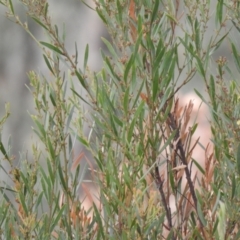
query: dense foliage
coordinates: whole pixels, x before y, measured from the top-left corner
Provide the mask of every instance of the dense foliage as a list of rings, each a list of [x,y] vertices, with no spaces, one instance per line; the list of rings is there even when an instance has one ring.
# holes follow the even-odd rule
[[[2,156],[1,162],[7,161],[12,170],[8,173],[2,165],[2,169],[13,181],[13,186],[1,182],[0,221],[0,239],[221,239],[239,239],[240,233],[238,220],[240,216],[239,207],[240,146],[239,142],[240,104],[238,76],[240,72],[240,63],[238,41],[231,34],[239,35],[239,2],[232,0],[204,1],[154,0],[96,0],[94,9],[106,26],[112,40],[101,38],[109,51],[102,51],[103,68],[98,72],[92,72],[88,65],[89,46],[86,47],[84,56],[79,56],[77,44],[73,56],[65,46],[66,31],[51,22],[48,0],[17,0],[27,9],[27,13],[47,34],[49,41],[40,41],[30,31],[27,24],[20,19],[11,0],[0,0],[1,4],[6,7],[8,17],[26,30],[42,49],[43,57],[51,75],[43,76],[33,71],[28,73],[30,84],[29,89],[34,100],[36,112],[31,115],[39,142],[32,145],[32,158],[26,157],[16,166],[14,157],[10,153],[11,146],[6,146],[0,141]],[[184,103],[180,93],[181,89],[192,81],[201,81],[204,85],[205,93],[197,89],[192,89],[203,103],[208,106],[211,118],[208,125],[213,137],[207,142],[200,142],[203,136],[195,135],[198,128],[198,117],[193,114],[194,101]],[[83,151],[79,156],[74,156],[74,148],[77,142],[81,143],[91,154],[97,165],[95,169]],[[89,167],[82,169],[91,174],[95,191],[90,191],[80,172],[84,158]],[[215,53],[220,49],[222,45],[227,45],[231,55],[216,57]],[[9,115],[8,105],[6,105],[6,114],[0,122],[1,131]],[[79,187],[84,189],[86,200],[79,199]],[[85,200],[91,202],[91,208],[86,208]],[[215,24],[213,32],[208,30],[210,24]],[[83,66],[79,66],[79,58],[83,59]],[[87,124],[89,128],[88,135],[84,132]],[[207,129],[200,133],[206,134]]]

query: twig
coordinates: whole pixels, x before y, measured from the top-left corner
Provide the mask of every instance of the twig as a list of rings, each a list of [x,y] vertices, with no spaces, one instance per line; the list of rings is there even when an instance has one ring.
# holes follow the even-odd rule
[[[168,206],[165,196],[163,189],[163,182],[159,173],[159,169],[157,165],[155,168],[155,176],[156,184],[161,196],[162,202],[166,212],[166,215],[168,223],[169,228],[170,230],[173,226],[172,225],[171,212],[171,208]]]
[[[188,165],[187,160],[185,154],[185,150],[184,150],[182,141],[180,137],[179,131],[179,127],[177,127],[177,124],[174,117],[170,112],[169,115],[169,123],[171,127],[173,130],[177,130],[175,138],[178,141],[176,145],[176,151],[179,151],[180,155],[180,158],[183,164],[187,166]],[[194,204],[194,205],[196,212],[197,213],[197,203],[198,205],[196,194],[195,192],[193,183],[191,179],[191,175],[188,167],[186,167],[185,170],[186,177],[192,197]],[[203,224],[201,220],[197,214],[201,229],[203,235],[205,238],[205,233],[203,229]]]

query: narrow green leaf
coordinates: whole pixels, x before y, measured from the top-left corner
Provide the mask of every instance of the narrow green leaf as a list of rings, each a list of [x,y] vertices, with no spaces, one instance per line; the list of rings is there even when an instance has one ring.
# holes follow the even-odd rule
[[[42,177],[41,179],[45,179],[44,180],[48,185],[52,183],[50,182],[48,177],[46,173],[46,170],[44,169],[40,166],[40,169]]]
[[[156,221],[152,221],[152,223],[147,225],[149,225],[149,226],[145,232],[145,234],[151,236],[154,231],[159,228],[159,226],[163,224],[165,218],[165,214],[161,214],[158,216],[158,220]]]
[[[197,18],[195,19],[194,30],[194,38],[197,52],[199,52],[201,50],[200,39],[200,28],[199,23]]]
[[[76,67],[78,63],[78,53],[77,44],[75,41],[75,63]]]
[[[67,188],[66,182],[63,175],[63,170],[61,164],[58,164],[58,171],[60,179],[60,183],[61,183],[65,192],[69,191],[68,190],[68,186]]]
[[[178,24],[178,20],[177,20],[172,16],[167,13],[166,12],[166,17],[170,19],[170,21],[174,22],[174,23]]]
[[[175,51],[173,51],[171,61],[169,62],[170,64],[168,71],[168,77],[164,78],[167,80],[164,83],[164,87],[167,88],[170,83],[171,82],[173,82],[170,80],[174,79],[174,72],[177,61],[177,56],[175,55]]]
[[[136,111],[134,115],[134,117],[132,121],[128,130],[127,136],[127,140],[129,144],[130,143],[132,138],[135,125],[136,121],[138,118],[140,114],[143,110],[144,104],[146,103],[142,102],[141,102]]]
[[[179,129],[177,129],[173,131],[170,136],[160,150],[159,153],[159,154],[163,153],[161,152],[164,151],[166,148],[171,142],[175,136],[178,130]]]
[[[161,117],[160,117],[162,112],[160,108],[159,110],[156,118],[156,121],[158,121],[159,117],[161,122],[165,122],[167,118],[168,117],[170,112],[172,109],[173,102],[173,98],[171,99],[170,99],[167,105],[167,107],[165,111],[163,116]]]
[[[46,30],[48,30],[46,26],[38,19],[34,17],[32,17],[32,19]]]
[[[162,38],[159,38],[158,43],[156,50],[156,59],[157,57],[162,51],[166,49],[164,46],[164,44]],[[154,61],[156,61],[155,59]]]
[[[5,205],[7,206],[3,208],[1,212],[0,226],[2,229],[4,221],[7,219],[7,214],[9,210],[10,206],[11,205]]]
[[[131,75],[131,79],[130,77],[131,81],[132,82],[130,82],[132,87],[133,87],[134,90],[135,88],[139,83],[137,81],[138,77],[137,79],[137,73],[136,69],[135,62],[133,62],[132,66]]]
[[[187,15],[187,19],[191,27],[193,26],[193,24],[192,19],[190,15]]]
[[[88,105],[91,106],[89,102],[88,102],[80,95],[72,88],[71,89],[76,96],[78,97],[84,102]]]
[[[156,73],[152,81],[153,81],[152,88],[152,98],[153,102],[155,102],[157,94],[159,91],[159,84],[160,78],[158,73],[156,71]]]
[[[59,222],[60,218],[61,218],[66,207],[66,205],[62,205],[64,206],[61,206],[61,208],[57,210],[57,215],[54,220],[50,223],[52,223],[50,229],[50,230],[52,233],[55,227]]]
[[[0,167],[6,175],[7,176],[10,178],[11,178],[10,173],[9,175],[9,171],[8,173],[5,168],[1,165],[0,166]],[[0,187],[0,190],[4,189],[5,190],[10,191],[15,193],[16,191],[13,190],[6,187]]]
[[[53,75],[55,76],[55,74],[48,59],[45,55],[44,53],[43,55],[44,59],[47,66]]]
[[[70,151],[68,151],[70,158],[73,150],[73,145],[72,138],[71,134],[69,134],[68,139],[68,150]]]
[[[65,72],[63,73],[62,82],[62,86],[61,84],[63,91],[63,97],[64,99],[67,98],[66,95],[68,88],[68,81],[65,81]]]
[[[4,124],[9,116],[10,114],[9,107],[10,109],[10,104],[9,103],[5,103],[5,114],[0,120],[0,128],[3,124],[4,126]]]
[[[233,200],[234,197],[236,192],[236,181],[235,177],[237,176],[233,175],[232,178],[232,190],[231,199]]]
[[[13,15],[15,14],[14,9],[12,2],[12,0],[9,0],[10,8]]]
[[[0,150],[5,158],[9,161],[10,161],[10,159],[6,151],[2,142],[1,140],[0,143]]]
[[[202,62],[201,61],[198,56],[195,55],[195,59],[197,60],[197,65],[196,65],[198,72],[203,76],[201,77],[205,78],[205,73]]]
[[[129,88],[127,88],[124,95],[123,103],[123,107],[126,115],[130,114],[129,113]]]
[[[47,137],[47,144],[49,153],[52,161],[55,161],[55,152],[50,139],[51,138]]]
[[[139,14],[137,18],[137,29],[138,35],[142,30],[143,23],[142,16]],[[135,21],[131,22],[135,25],[136,22]]]
[[[121,127],[123,127],[123,122],[114,114],[112,115],[114,122],[115,122]]]
[[[213,235],[216,231],[218,226],[219,220],[218,218],[217,218],[214,224],[213,231]]]
[[[89,147],[89,143],[83,138],[79,136],[77,136],[77,138],[84,146]]]
[[[184,40],[181,38],[179,38],[180,41],[188,52],[192,55],[190,56],[195,56],[195,52],[194,52],[192,47],[190,43],[188,43],[188,36],[186,33]]]
[[[80,1],[90,9],[94,11],[95,13],[96,9],[87,4],[84,0]]]
[[[87,88],[87,86],[84,79],[81,75],[76,69],[75,72],[75,73],[81,84],[86,90]]]
[[[47,3],[46,2],[44,9],[44,13],[45,17],[47,17],[49,4]]]
[[[209,56],[211,56],[221,45],[223,41],[227,36],[231,30],[231,28],[227,33],[223,35],[224,36],[220,38],[217,42],[217,44],[216,42],[212,49],[209,53]]]
[[[139,47],[142,41],[142,33],[143,35],[142,31],[138,33],[138,37],[136,43],[135,42],[134,52],[133,54],[134,56],[135,59],[138,53]]]
[[[109,110],[113,112],[111,113],[115,113],[116,111],[114,104],[114,97],[113,100],[110,99],[106,91],[105,90],[107,89],[103,88],[104,97],[105,103],[106,104],[109,106]]]
[[[223,12],[223,0],[218,0],[216,12],[216,22],[219,23],[220,26],[222,24]]]
[[[89,46],[88,43],[85,50],[84,59],[84,63],[83,68],[85,72],[86,69],[87,62],[88,60],[89,50]]]
[[[53,104],[54,107],[56,107],[55,96],[54,92],[50,92],[49,96],[52,104]]]
[[[208,105],[208,103],[202,95],[201,93],[200,95],[200,92],[198,90],[194,89],[195,93],[199,96],[202,101]]]
[[[165,52],[166,47],[165,49],[164,47],[161,49],[157,49],[156,55],[157,53],[155,60],[154,58],[153,68],[154,70],[153,71],[154,73],[158,70],[160,65]]]
[[[100,9],[98,8],[96,8],[96,10],[99,16],[106,25],[108,25],[108,23],[104,15]]]
[[[151,17],[151,26],[153,22],[156,18],[158,11],[159,7],[159,3],[160,1],[159,0],[155,0],[155,2],[153,10]]]
[[[26,201],[25,196],[22,191],[18,192],[19,193],[18,196],[19,194],[20,204],[23,208],[24,212],[26,215],[27,217],[28,215],[28,207],[26,205]]]
[[[207,223],[204,217],[204,215],[202,211],[201,206],[198,200],[197,205],[197,212],[200,219],[203,225],[206,226]]]
[[[63,31],[62,34],[62,39],[64,43],[66,40],[66,26],[64,22],[63,24],[63,28],[62,26]]]
[[[159,110],[162,109],[166,102],[168,98],[171,94],[173,89],[171,88],[173,87],[169,87],[165,92],[163,98],[161,98],[161,104],[160,102]]]
[[[218,227],[218,231],[219,239],[221,240],[225,240],[226,229],[227,223],[226,204],[224,202],[220,201],[219,202],[219,207],[217,213],[217,215],[219,220]]]
[[[210,79],[210,86],[209,84],[210,88],[210,94],[212,99],[215,99],[216,98],[215,91],[215,84],[213,76],[211,74]]]
[[[146,39],[148,51],[152,53],[153,54],[150,54],[154,56],[155,52],[155,47],[150,35],[148,33],[145,38]]]
[[[217,108],[216,97],[215,87],[215,84],[213,76],[211,74],[210,78],[210,82],[209,87],[210,87],[209,91],[213,107],[213,108],[216,112]]]
[[[113,118],[111,113],[110,115],[110,121],[111,127],[113,131],[113,133],[114,133],[116,137],[118,137],[118,133],[117,129],[115,125],[114,119]]]
[[[42,202],[42,198],[44,193],[43,194],[43,190],[42,192],[38,192],[38,194],[36,202],[36,208],[37,210],[39,206]]]
[[[239,73],[240,71],[240,60],[239,55],[235,46],[232,42],[231,44],[232,50],[234,58],[234,61],[236,66],[238,70]]]
[[[237,150],[236,161],[238,174],[240,175],[240,145],[239,143]]]
[[[132,185],[131,187],[132,179],[132,175],[130,175],[130,171],[131,171],[128,166],[125,165],[127,164],[123,164],[122,169],[123,167],[123,172],[124,184],[126,184],[130,192],[132,189]]]
[[[193,227],[196,227],[196,222],[193,210],[190,215],[191,216],[192,224]]]
[[[119,20],[120,25],[122,26],[123,25],[122,21],[122,17],[123,7],[121,5],[119,0],[117,0],[117,6],[118,12],[117,16]]]
[[[46,160],[47,163],[48,173],[49,174],[52,185],[54,185],[55,179],[54,172],[53,174],[54,170],[53,167],[51,163],[51,161],[48,157]],[[49,184],[48,187],[50,187]]]
[[[94,212],[94,216],[98,225],[98,238],[96,239],[105,239],[103,226],[102,221],[98,208],[95,204],[94,202],[93,204]],[[101,236],[101,237],[99,236],[100,234]]]
[[[141,86],[140,86],[137,94],[133,104],[132,107],[132,108],[136,108],[135,107],[139,99],[140,94],[142,91],[144,84],[144,80],[141,84]]]
[[[67,133],[72,119],[74,112],[75,107],[73,105],[72,107],[69,113],[68,112],[67,122],[65,128],[66,133]]]
[[[46,133],[42,124],[34,117],[32,117],[33,120],[37,127],[40,132],[41,136],[40,134],[41,137],[39,137],[45,139],[46,135]]]
[[[109,57],[105,57],[104,62],[106,64],[106,68],[109,68],[107,69],[111,71],[108,71],[109,73],[113,78],[113,80],[117,79],[118,81],[122,81],[121,80],[114,70],[109,59],[107,58]]]
[[[126,63],[126,67],[124,73],[124,80],[126,83],[129,82],[131,81],[127,81],[128,79],[128,75],[131,68],[133,64],[134,58],[134,57],[132,54],[127,64]]]
[[[43,177],[41,180],[41,187],[43,191],[43,193],[45,197],[47,200],[48,201],[49,201],[49,197],[46,185],[45,181],[46,183],[46,181],[43,180]],[[48,183],[47,186],[49,186]]]
[[[172,49],[168,51],[164,54],[163,63],[160,65],[162,65],[161,68],[162,75],[168,74],[168,75],[170,74],[169,69],[171,66],[173,62],[175,65],[174,53],[175,55],[175,51],[176,50]]]
[[[234,22],[236,21],[231,20],[231,21],[235,27],[238,31],[239,33],[240,31],[240,27],[239,29],[238,23]]]
[[[113,56],[116,58],[118,58],[118,56],[115,51],[111,43],[106,39],[102,37],[101,39],[107,47],[109,51],[112,55]]]
[[[55,31],[55,32],[58,39],[59,35],[58,37],[59,33],[57,25],[54,25]]]
[[[204,175],[205,175],[205,171],[199,163],[194,159],[192,159],[193,162],[201,173]]]
[[[46,47],[62,55],[64,55],[64,53],[55,46],[51,44],[44,42],[40,41],[41,44]]]
[[[173,192],[177,191],[176,190],[174,178],[172,169],[169,169],[169,174],[170,184]]]

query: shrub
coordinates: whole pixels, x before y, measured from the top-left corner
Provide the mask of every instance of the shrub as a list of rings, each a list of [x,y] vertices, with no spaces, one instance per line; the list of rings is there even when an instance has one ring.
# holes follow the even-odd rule
[[[30,87],[37,112],[31,116],[35,126],[33,130],[38,137],[39,143],[32,145],[33,159],[22,159],[16,168],[9,150],[11,146],[4,146],[0,141],[0,149],[3,155],[2,161],[8,161],[12,171],[7,173],[13,181],[13,187],[3,183],[1,188],[0,221],[2,239],[216,239],[238,239],[240,234],[238,223],[239,215],[239,189],[240,159],[239,130],[239,85],[232,65],[228,63],[233,59],[238,72],[240,71],[239,51],[235,42],[230,37],[232,27],[240,32],[238,24],[239,2],[218,0],[214,10],[210,5],[216,1],[156,1],[122,0],[108,1],[103,0],[95,1],[95,10],[105,24],[112,40],[102,39],[109,53],[102,51],[103,68],[98,72],[92,72],[88,67],[89,45],[86,46],[84,56],[79,56],[76,44],[74,57],[69,53],[64,44],[66,33],[52,23],[48,9],[49,3],[45,0],[27,1],[19,0],[27,9],[27,14],[48,34],[49,42],[39,41],[18,16],[11,0],[1,0],[0,3],[7,8],[7,17],[23,27],[41,47],[46,65],[52,77],[42,76],[33,71],[29,72]],[[211,119],[209,123],[212,135],[211,143],[201,143],[201,136],[194,136],[198,127],[197,118],[193,120],[193,110],[194,102],[190,100],[184,107],[179,91],[196,78],[204,83],[206,94],[194,88],[195,93],[209,108]],[[85,158],[89,166],[84,170],[91,173],[92,181],[96,188],[95,192],[90,191],[80,175],[81,162]],[[92,155],[98,168],[94,168],[83,151],[79,156],[74,157],[74,147],[76,142],[80,142]],[[229,44],[232,54],[229,58],[221,56],[215,61],[213,54],[225,43]],[[79,199],[79,186],[84,186],[86,198],[93,204],[90,209],[84,208],[84,201]],[[215,30],[210,37],[206,37],[209,23],[215,18]],[[1,122],[1,129],[9,114],[8,108]],[[83,129],[85,124],[89,125],[89,134],[85,135]],[[203,156],[194,154],[201,145]],[[79,57],[84,59],[82,68],[78,63]],[[225,27],[231,23],[230,29]],[[79,92],[79,84],[83,91]]]

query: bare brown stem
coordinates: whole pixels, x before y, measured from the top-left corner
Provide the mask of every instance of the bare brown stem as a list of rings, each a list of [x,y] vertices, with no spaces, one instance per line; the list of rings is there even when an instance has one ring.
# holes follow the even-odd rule
[[[177,141],[175,152],[179,151],[180,154],[179,155],[181,160],[183,164],[187,166],[188,165],[185,152],[182,141],[180,137],[180,130],[178,126],[177,128],[177,124],[175,119],[173,115],[170,112],[169,116],[169,120],[170,126],[172,130],[177,130],[177,132],[175,138],[178,142]],[[192,181],[190,171],[188,167],[186,167],[185,170],[186,177],[188,185],[189,185],[190,193],[191,193],[194,204],[194,206],[197,213],[197,206],[198,203],[195,191],[193,182]],[[203,227],[204,227],[202,222],[198,215],[199,214],[197,214],[200,226],[201,231],[204,237],[205,235],[205,233]]]
[[[168,223],[168,227],[170,230],[173,226],[172,224],[171,209],[166,200],[166,199],[163,188],[163,181],[160,175],[158,166],[156,166],[155,169],[155,179],[157,187],[158,191],[159,190],[161,197],[162,203],[164,207],[165,210]]]

